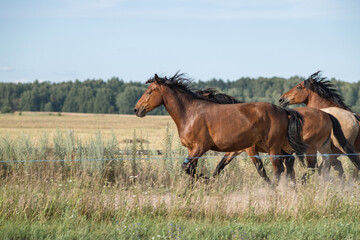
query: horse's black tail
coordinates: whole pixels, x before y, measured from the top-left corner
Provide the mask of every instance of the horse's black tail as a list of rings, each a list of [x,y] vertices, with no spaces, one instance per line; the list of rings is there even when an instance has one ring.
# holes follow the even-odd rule
[[[301,114],[294,110],[286,110],[288,114],[289,115],[290,115],[289,123],[287,131],[288,140],[290,145],[293,149],[300,159],[301,163],[305,166],[304,161],[304,155],[306,152],[308,145],[303,142],[302,135],[302,131],[304,120]]]
[[[333,131],[334,135],[343,149],[344,149],[345,153],[349,154],[348,156],[359,171],[360,169],[360,161],[359,157],[355,152],[354,147],[349,143],[345,137],[343,132],[341,128],[341,126],[339,122],[335,117],[330,114],[328,114],[332,122],[333,126]]]

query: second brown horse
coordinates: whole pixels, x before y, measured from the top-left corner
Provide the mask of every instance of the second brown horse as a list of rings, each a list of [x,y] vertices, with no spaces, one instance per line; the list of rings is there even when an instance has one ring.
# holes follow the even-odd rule
[[[349,144],[345,138],[339,123],[336,118],[329,114],[314,108],[303,108],[295,108],[304,118],[303,137],[304,142],[309,146],[306,152],[306,156],[307,164],[309,169],[314,169],[317,165],[316,153],[318,151],[323,154],[332,154],[331,143],[330,138],[332,129],[334,132],[334,136],[342,147],[346,153],[350,153],[354,161],[357,161],[357,157],[353,156],[354,152],[353,146]],[[203,96],[213,100],[220,104],[225,104],[242,103],[233,97],[232,97],[222,93],[218,93],[213,89],[205,89],[205,90],[196,91]],[[263,177],[266,182],[270,183],[270,181],[266,174],[262,161],[258,156],[259,152],[267,152],[262,149],[253,145],[252,147],[245,149],[245,150],[252,160],[257,169],[258,173]],[[226,154],[217,166],[213,175],[216,177],[226,165],[230,163],[230,162],[243,151],[238,151],[236,152],[230,152]],[[287,174],[294,180],[295,174],[293,170],[294,158],[288,158],[286,162],[287,170]],[[338,165],[334,165],[335,169],[341,173],[341,169],[336,168]]]

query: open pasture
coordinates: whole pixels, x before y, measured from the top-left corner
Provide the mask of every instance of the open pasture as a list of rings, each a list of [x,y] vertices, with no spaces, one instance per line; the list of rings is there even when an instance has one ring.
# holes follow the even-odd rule
[[[64,132],[71,131],[81,140],[86,141],[93,137],[99,129],[104,139],[108,139],[115,133],[120,147],[125,147],[127,140],[132,140],[135,129],[139,136],[149,143],[150,149],[157,149],[161,147],[161,141],[158,140],[163,138],[167,124],[170,129],[176,129],[175,125],[169,116],[148,116],[145,120],[139,118],[134,115],[100,114],[63,113],[62,113],[36,112],[17,112],[13,114],[4,114],[0,115],[0,136],[6,137],[12,139],[17,138],[20,134],[29,135],[34,142],[38,142],[42,133],[46,133],[51,140],[58,129]]]
[[[343,163],[347,179],[341,184],[332,170],[327,182],[320,178],[317,173],[310,177],[307,185],[301,185],[299,179],[306,170],[296,162],[297,186],[292,186],[283,178],[277,188],[270,188],[259,176],[250,159],[243,155],[232,162],[216,180],[211,180],[209,184],[198,181],[192,185],[187,175],[179,168],[188,151],[181,146],[174,126],[169,116],[149,116],[141,119],[134,116],[115,115],[73,114],[22,113],[9,115],[0,115],[0,156],[1,160],[0,201],[0,239],[187,239],[356,239],[360,234],[360,184],[351,180],[352,163],[344,156]],[[210,176],[221,156],[214,156],[211,152],[199,160],[199,171]],[[164,155],[135,155],[136,150],[161,149]],[[272,180],[274,176],[269,160],[264,157],[265,168]],[[124,139],[145,138],[149,143],[133,141],[123,142]],[[118,152],[124,148],[130,151],[130,155],[123,155]],[[33,160],[48,160],[51,162],[31,162]],[[30,162],[16,163],[24,159]],[[67,160],[57,162],[51,160]]]

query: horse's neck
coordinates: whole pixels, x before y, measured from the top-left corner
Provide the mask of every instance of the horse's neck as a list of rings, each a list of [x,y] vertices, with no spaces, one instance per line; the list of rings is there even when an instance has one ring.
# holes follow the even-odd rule
[[[175,90],[169,89],[168,91],[164,92],[163,97],[164,105],[170,116],[171,116],[175,123],[178,129],[179,133],[180,133],[186,124],[187,120],[190,120],[192,115],[194,111],[191,111],[192,106],[194,106],[192,96],[187,96],[186,92],[185,94],[180,93]]]
[[[321,97],[317,94],[315,93],[310,95],[306,104],[308,107],[319,108],[335,107],[339,107],[338,105],[331,101],[327,99]]]

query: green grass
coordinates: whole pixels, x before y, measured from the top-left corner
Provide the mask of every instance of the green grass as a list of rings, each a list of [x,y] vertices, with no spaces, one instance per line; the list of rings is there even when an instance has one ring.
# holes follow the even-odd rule
[[[340,220],[335,220],[323,219],[316,221],[286,221],[258,222],[253,220],[239,219],[232,219],[232,221],[213,222],[209,222],[205,220],[171,219],[156,217],[145,216],[119,221],[114,218],[113,222],[107,222],[95,223],[85,220],[60,219],[56,221],[42,222],[18,221],[0,221],[0,239],[190,239],[300,239],[357,239],[360,233],[360,227],[359,223]]]

